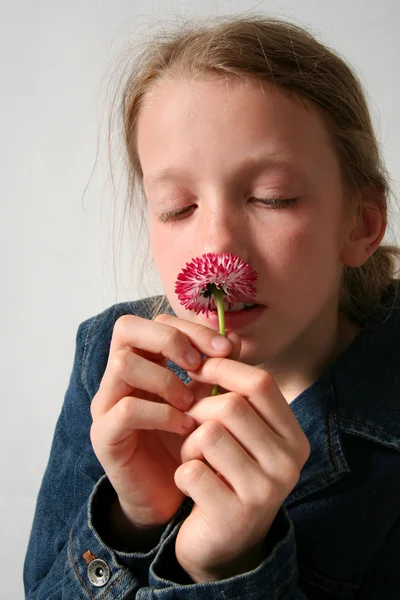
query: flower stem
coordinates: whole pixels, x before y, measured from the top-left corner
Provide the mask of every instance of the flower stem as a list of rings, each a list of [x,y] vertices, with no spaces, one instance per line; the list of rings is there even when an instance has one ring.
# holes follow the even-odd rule
[[[220,289],[216,289],[214,292],[215,299],[217,307],[218,318],[219,322],[219,332],[222,336],[226,334],[225,325],[224,310],[223,303],[224,295],[224,291]],[[218,395],[218,386],[217,384],[213,386],[212,392],[212,396]]]

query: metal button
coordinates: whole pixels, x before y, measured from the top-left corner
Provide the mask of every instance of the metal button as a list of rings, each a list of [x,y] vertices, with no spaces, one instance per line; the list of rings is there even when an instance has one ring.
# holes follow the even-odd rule
[[[110,577],[110,570],[108,564],[104,561],[100,559],[95,559],[88,564],[87,574],[89,579],[92,584],[97,587],[101,587],[105,585],[109,581]]]

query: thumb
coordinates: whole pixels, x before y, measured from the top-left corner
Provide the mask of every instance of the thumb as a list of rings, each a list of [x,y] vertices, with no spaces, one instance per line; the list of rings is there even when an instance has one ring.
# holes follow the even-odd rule
[[[241,352],[241,340],[240,336],[236,333],[232,331],[227,331],[226,333],[226,337],[231,341],[232,345],[232,349],[230,353],[227,358],[229,358],[233,360],[239,360]]]
[[[226,331],[226,337],[231,341],[232,345],[232,349],[227,358],[238,361],[240,357],[241,351],[241,339],[238,334],[232,331]],[[207,383],[201,383],[193,380],[187,385],[194,391],[195,395],[197,401],[207,396],[210,396],[213,385]],[[227,391],[220,387],[220,393],[223,393]]]

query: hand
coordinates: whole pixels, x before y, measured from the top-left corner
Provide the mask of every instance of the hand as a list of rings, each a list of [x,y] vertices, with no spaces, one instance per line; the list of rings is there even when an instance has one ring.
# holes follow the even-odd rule
[[[224,352],[213,349],[212,340],[218,334],[209,328],[165,314],[151,321],[135,316],[127,315],[118,319],[114,327],[107,366],[98,391],[94,397],[91,408],[93,420],[91,439],[94,450],[118,496],[117,512],[112,506],[111,514],[117,527],[122,533],[130,525],[144,529],[159,526],[169,521],[184,499],[184,495],[175,485],[174,474],[180,463],[180,448],[185,436],[194,429],[195,423],[188,416],[189,426],[185,425],[185,412],[194,400],[194,392],[166,367],[168,358],[184,369],[196,369],[202,364],[200,352],[213,357],[227,355],[232,349],[232,344],[228,342]],[[196,392],[200,394],[201,384],[195,384]],[[188,357],[188,351],[192,352],[192,362]]]
[[[264,540],[280,507],[299,479],[301,470],[310,454],[310,445],[291,409],[272,378],[264,370],[225,358],[210,358],[195,372],[188,373],[194,380],[204,383],[217,383],[226,392],[217,396],[203,398],[188,411],[200,426],[184,440],[181,448],[182,464],[175,473],[176,485],[196,503],[179,530],[176,542],[176,557],[183,569],[197,582],[222,579],[254,569],[265,559]]]

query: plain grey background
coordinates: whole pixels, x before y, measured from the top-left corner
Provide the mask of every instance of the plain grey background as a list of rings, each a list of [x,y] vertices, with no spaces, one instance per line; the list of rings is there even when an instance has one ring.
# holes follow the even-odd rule
[[[49,0],[7,2],[1,1],[0,29],[1,92],[0,96],[1,284],[1,375],[0,498],[2,597],[11,600],[23,598],[22,566],[37,494],[47,460],[53,432],[71,372],[77,326],[83,320],[117,302],[140,297],[147,292],[140,287],[139,264],[130,272],[129,249],[137,243],[137,234],[126,237],[120,262],[113,264],[113,195],[109,182],[104,132],[107,118],[107,85],[110,67],[124,45],[158,21],[176,22],[179,18],[261,12],[290,19],[311,28],[319,38],[339,51],[359,73],[367,89],[376,128],[398,196],[400,175],[398,141],[400,137],[399,95],[400,49],[398,30],[400,11],[398,0],[313,0],[273,2],[190,0]],[[156,281],[150,292],[160,291]],[[97,169],[92,173],[98,151]]]

